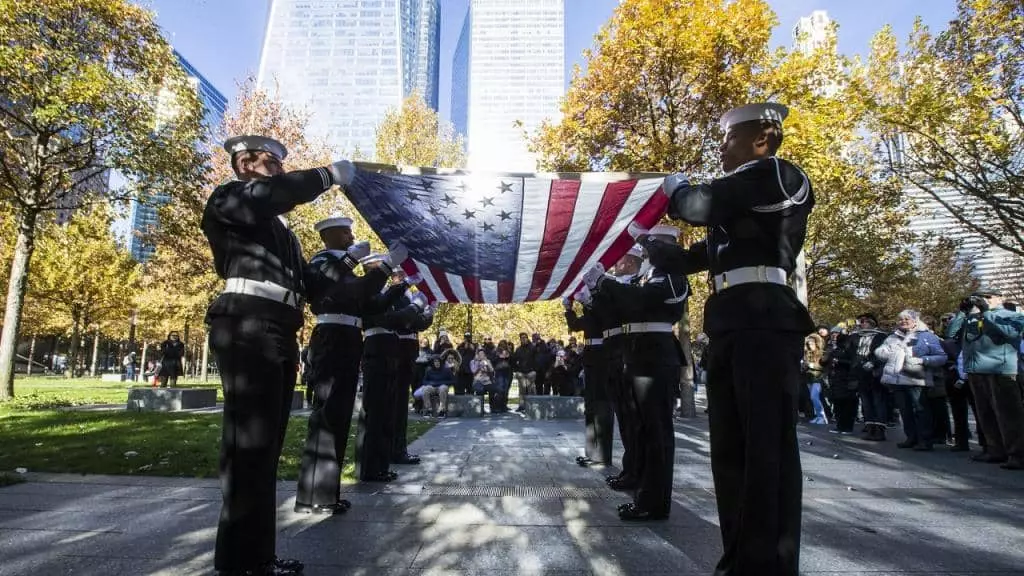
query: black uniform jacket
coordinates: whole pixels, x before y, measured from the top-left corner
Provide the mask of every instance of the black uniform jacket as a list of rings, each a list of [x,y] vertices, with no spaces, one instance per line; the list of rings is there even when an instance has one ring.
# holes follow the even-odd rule
[[[814,196],[810,181],[798,167],[782,159],[770,157],[748,163],[729,174],[705,184],[684,186],[672,191],[668,214],[673,218],[707,228],[707,238],[687,248],[647,241],[646,245],[652,264],[661,269],[685,275],[708,270],[711,276],[742,267],[765,266],[781,268],[791,277],[806,235],[808,217],[814,205]],[[708,299],[705,309],[705,332],[711,335],[737,330],[775,330],[808,333],[815,329],[808,311],[790,287],[771,283],[752,283],[733,286],[715,293]]]

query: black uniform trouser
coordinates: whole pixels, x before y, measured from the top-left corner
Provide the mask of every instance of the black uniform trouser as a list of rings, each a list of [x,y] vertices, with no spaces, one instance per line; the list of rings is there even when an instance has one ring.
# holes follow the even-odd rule
[[[215,317],[210,322],[210,346],[217,360],[224,392],[223,424],[220,457],[220,475],[223,500],[216,541],[215,568],[219,570],[241,570],[254,568],[273,560],[275,552],[277,470],[296,382],[298,355],[295,329],[270,320],[236,317]]]
[[[612,409],[617,420],[621,440],[623,444],[623,454],[621,458],[621,478],[636,481],[639,477],[639,463],[636,428],[637,424],[637,407],[632,388],[625,380],[623,359],[620,344],[614,341],[610,345],[606,339],[604,346],[605,352],[608,396],[612,404]]]
[[[858,398],[855,393],[850,392],[849,394],[837,397],[833,395],[833,403],[835,411],[837,430],[843,432],[852,432],[854,428],[858,406]]]
[[[714,571],[715,576],[794,576],[798,574],[801,518],[802,472],[796,432],[798,394],[803,381],[800,371],[804,334],[762,330],[745,330],[712,335],[707,358],[712,467],[724,552]]]
[[[636,506],[655,514],[666,514],[670,512],[674,467],[674,454],[675,450],[673,417],[674,403],[674,391],[678,388],[680,365],[664,365],[654,364],[644,358],[634,363],[627,360],[624,377],[632,387],[637,406],[636,444],[639,454],[639,483],[635,498]]]
[[[418,355],[419,347],[417,339],[399,339],[398,348],[398,359],[395,390],[393,396],[393,403],[394,409],[391,429],[392,435],[390,455],[393,460],[403,458],[407,453],[408,444],[407,437],[409,403],[415,369],[415,360]]]
[[[601,356],[602,346],[592,348],[588,347],[584,354],[588,356],[588,362],[585,367],[586,384],[584,390],[585,432],[585,456],[593,461],[608,464],[612,464],[612,454],[614,414],[608,395],[608,370],[604,360]]]
[[[298,482],[296,503],[306,505],[328,505],[336,503],[340,497],[340,479],[348,440],[358,383],[359,367],[362,354],[362,336],[359,328],[327,324],[318,326],[313,331],[308,354],[309,384],[315,390],[314,401],[308,423],[308,430]]]
[[[393,423],[394,402],[393,398],[397,374],[397,338],[393,335],[374,335],[365,340],[363,364],[363,398],[358,423],[358,430],[356,442],[356,476],[363,480],[378,476],[389,471],[391,451],[391,434],[390,429]],[[374,342],[370,341],[374,339],[384,339]]]

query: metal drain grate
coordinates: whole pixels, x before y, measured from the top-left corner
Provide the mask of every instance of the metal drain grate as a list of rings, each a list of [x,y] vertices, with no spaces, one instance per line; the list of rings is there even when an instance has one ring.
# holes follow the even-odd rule
[[[542,486],[485,486],[450,484],[429,484],[425,485],[398,485],[376,486],[357,485],[344,488],[346,492],[438,496],[483,497],[501,497],[508,496],[529,498],[550,499],[570,498],[577,499],[621,499],[622,495],[608,489]]]

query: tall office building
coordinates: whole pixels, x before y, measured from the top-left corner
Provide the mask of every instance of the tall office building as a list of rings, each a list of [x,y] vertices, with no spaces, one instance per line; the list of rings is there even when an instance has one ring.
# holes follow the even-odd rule
[[[801,17],[793,30],[794,47],[803,52],[808,53],[823,46],[826,42],[833,23],[826,10],[815,10],[808,16]]]
[[[565,85],[564,42],[565,27],[564,0],[471,0],[453,60],[451,117],[456,129],[466,137],[469,167],[477,169],[516,171],[536,170],[536,157],[528,151],[523,131],[532,132],[546,119],[557,120]]]
[[[128,239],[128,247],[133,259],[144,263],[152,257],[155,247],[150,241],[150,235],[158,224],[158,208],[169,199],[166,195],[145,193],[131,200],[129,219],[130,229]],[[188,76],[189,83],[197,92],[204,108],[203,124],[208,134],[213,134],[220,127],[227,109],[227,99],[189,62],[179,53],[175,51],[178,62]],[[158,124],[175,115],[173,95],[162,91],[156,98],[156,115]],[[110,187],[119,188],[128,183],[121,173],[113,172],[110,178]]]
[[[376,128],[389,109],[399,107],[402,100],[416,90],[436,111],[438,98],[440,23],[439,0],[270,0],[268,20],[257,80],[261,88],[276,90],[284,104],[311,112],[309,130],[343,153],[350,154],[357,149],[366,156],[374,155]]]

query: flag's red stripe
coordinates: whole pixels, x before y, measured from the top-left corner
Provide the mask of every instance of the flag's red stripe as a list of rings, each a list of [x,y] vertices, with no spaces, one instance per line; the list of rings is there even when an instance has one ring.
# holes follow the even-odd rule
[[[483,303],[483,298],[479,280],[475,277],[467,276],[461,276],[466,293],[472,302],[477,303]]]
[[[642,228],[649,229],[658,223],[667,208],[668,200],[666,196],[659,191],[652,196],[638,212],[633,221],[638,223]],[[599,259],[606,269],[610,269],[634,245],[635,241],[627,230],[622,232],[605,253]]]
[[[457,302],[459,301],[454,294],[448,281],[446,273],[441,269],[435,266],[428,266],[430,272],[445,298],[446,302]]]
[[[554,294],[562,294],[597,248],[619,216],[623,207],[636,185],[636,179],[618,182],[609,183],[606,188],[595,218],[579,251],[569,267],[568,271]]]
[[[433,303],[437,301],[437,299],[431,290],[426,280],[421,280],[416,286],[427,298],[429,303]],[[420,274],[418,267],[412,259],[407,259],[403,264],[402,262],[401,267],[406,274],[410,276]]]
[[[552,182],[548,205],[544,233],[530,291],[525,301],[533,301],[538,299],[548,285],[554,267],[557,263],[570,228],[581,183],[579,180],[554,180]]]
[[[500,281],[497,286],[498,296],[498,303],[508,303],[512,301],[514,290],[514,281]]]

